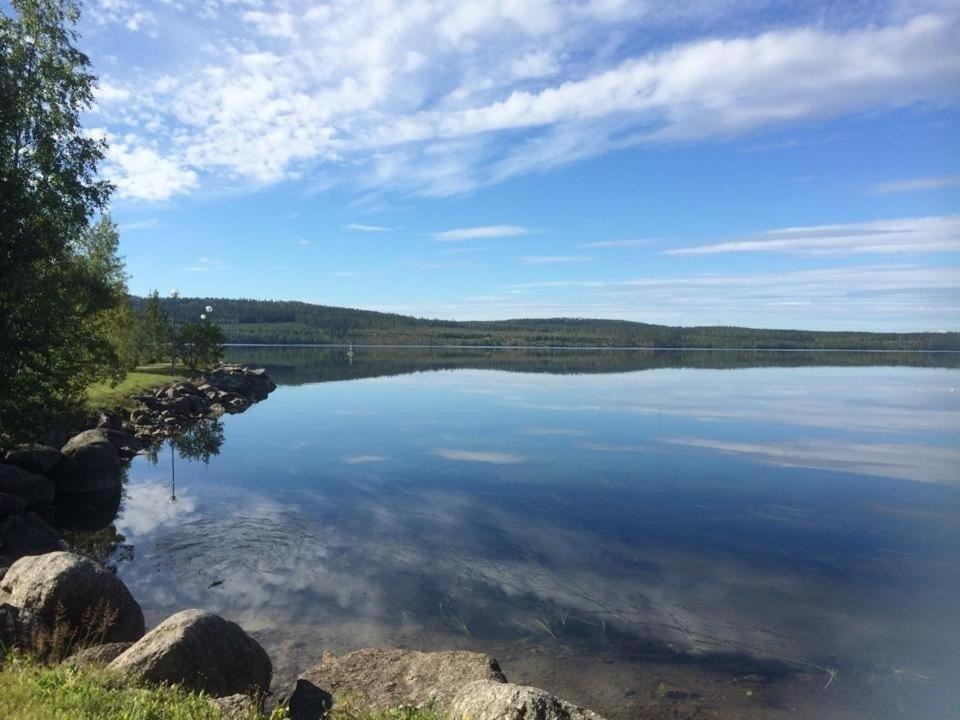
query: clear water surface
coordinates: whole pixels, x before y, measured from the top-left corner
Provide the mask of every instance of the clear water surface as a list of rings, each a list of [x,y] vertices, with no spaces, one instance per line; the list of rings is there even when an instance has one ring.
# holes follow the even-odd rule
[[[356,348],[351,359],[344,348],[231,348],[230,359],[265,366],[280,386],[267,400],[131,465],[123,509],[113,525],[126,541],[113,558],[152,623],[184,607],[205,607],[235,619],[261,639],[275,660],[278,683],[286,682],[323,654],[376,645],[482,649],[497,655],[510,678],[542,685],[616,717],[634,717],[665,668],[695,668],[701,683],[711,664],[754,660],[807,679],[806,691],[838,717],[960,717],[960,562],[960,358],[951,355],[487,350]],[[758,718],[789,711],[782,694]]]

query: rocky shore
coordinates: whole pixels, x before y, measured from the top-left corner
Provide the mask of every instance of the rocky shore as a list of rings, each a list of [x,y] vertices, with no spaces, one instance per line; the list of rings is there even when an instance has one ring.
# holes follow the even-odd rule
[[[143,611],[119,578],[90,559],[62,551],[23,557],[0,573],[0,648],[34,648],[41,637],[54,644],[55,658],[76,667],[103,663],[111,670],[157,684],[177,685],[207,694],[226,718],[250,718],[251,711],[260,710],[270,693],[273,663],[261,645],[234,622],[197,608],[175,613],[145,634]],[[335,705],[346,703],[353,712],[376,713],[402,707],[431,707],[441,717],[451,720],[603,720],[600,716],[537,688],[509,683],[496,660],[488,655],[469,651],[425,652],[387,648],[358,650],[338,658],[327,652],[320,663],[301,674],[294,687],[278,689],[273,700],[286,700],[291,720],[321,720]]]
[[[177,382],[166,385],[155,391],[134,396],[135,407],[129,413],[126,409],[101,410],[90,417],[87,428],[72,437],[63,432],[50,434],[53,445],[25,445],[8,452],[0,464],[0,571],[22,557],[69,549],[60,529],[78,524],[90,530],[110,524],[120,507],[124,464],[137,454],[143,452],[207,419],[245,411],[253,404],[266,398],[276,387],[263,369],[253,369],[238,365],[223,365],[205,374],[196,382]]]

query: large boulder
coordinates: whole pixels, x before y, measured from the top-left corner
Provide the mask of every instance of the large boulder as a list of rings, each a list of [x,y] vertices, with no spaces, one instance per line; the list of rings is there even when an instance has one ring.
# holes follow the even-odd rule
[[[85,639],[101,642],[135,641],[144,635],[144,620],[142,610],[123,583],[113,574],[91,560],[66,552],[53,552],[48,554],[21,558],[10,567],[0,584],[0,601],[15,605],[44,623],[51,629],[63,622]]]
[[[452,720],[604,720],[598,714],[571,704],[537,688],[507,683],[500,683],[487,680],[478,680],[463,684],[450,703],[442,708],[444,715]]]
[[[4,462],[35,474],[49,476],[55,468],[63,459],[62,453],[55,448],[43,445],[31,444],[29,445],[22,445],[6,454]]]
[[[27,556],[36,556],[67,549],[67,545],[60,534],[35,513],[29,512],[21,515],[13,515],[0,522],[0,545],[4,554],[14,558],[21,558]]]
[[[321,663],[302,674],[290,699],[290,708],[292,720],[317,720],[340,698],[351,698],[366,711],[377,714],[402,705],[420,705],[432,702],[441,710],[451,702],[465,683],[480,680],[504,684],[506,680],[496,661],[488,655],[468,651],[423,652],[394,649],[366,649],[353,652],[338,658],[329,653],[325,654]]]
[[[0,492],[19,497],[26,501],[28,507],[47,505],[53,502],[55,493],[55,485],[51,480],[41,475],[35,474],[16,466],[7,464],[0,464]]]
[[[269,689],[272,676],[272,664],[265,650],[236,623],[202,610],[186,610],[169,617],[109,664],[111,668],[135,674],[152,683],[182,684],[187,687],[217,697],[224,697],[236,694],[251,694]]]
[[[25,510],[27,505],[26,500],[20,497],[0,492],[0,522],[10,516],[22,514]]]
[[[95,492],[72,494],[65,494],[59,497],[64,502],[58,502],[55,508],[55,524],[59,529],[71,530],[94,531],[104,529],[111,525],[117,517],[122,501],[122,488],[100,492]]]
[[[101,428],[85,431],[70,439],[62,449],[65,459],[56,469],[54,476],[58,493],[75,494],[91,492],[103,492],[121,488],[121,468],[119,455],[107,432]]]

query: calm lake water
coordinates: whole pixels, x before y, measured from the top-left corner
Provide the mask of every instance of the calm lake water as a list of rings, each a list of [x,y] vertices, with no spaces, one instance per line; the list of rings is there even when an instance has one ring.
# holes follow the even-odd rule
[[[960,718],[960,356],[953,355],[408,349],[358,348],[350,359],[345,348],[231,348],[228,359],[265,366],[280,387],[263,403],[214,425],[131,465],[124,504],[114,526],[127,542],[114,556],[119,571],[153,624],[178,609],[201,606],[235,619],[259,638],[275,660],[278,689],[323,654],[381,644],[416,648],[476,648],[495,654],[512,680],[539,684],[615,718],[637,717],[654,701],[658,682],[696,684],[708,705],[747,674],[758,690],[736,694],[740,717]]]

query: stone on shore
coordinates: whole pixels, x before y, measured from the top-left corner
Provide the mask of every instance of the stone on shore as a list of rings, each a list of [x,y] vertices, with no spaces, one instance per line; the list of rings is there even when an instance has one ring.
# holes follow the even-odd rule
[[[537,688],[509,683],[500,683],[487,680],[476,680],[463,685],[449,704],[443,710],[450,720],[604,720],[598,714],[571,704]]]
[[[418,706],[433,702],[440,711],[447,707],[466,683],[479,680],[503,684],[507,681],[495,660],[488,655],[466,651],[422,652],[393,649],[363,649],[338,658],[329,653],[325,654],[321,663],[302,674],[290,699],[291,720],[316,720],[322,717],[333,703],[342,698],[349,698],[367,712],[378,713],[403,705]]]
[[[100,429],[86,430],[70,439],[62,449],[65,459],[56,469],[54,476],[58,493],[76,494],[81,493],[110,491],[121,487],[121,468],[119,455],[107,431]]]
[[[247,695],[241,694],[236,694],[225,697],[219,698],[210,698],[209,703],[219,711],[222,720],[248,720],[254,717],[259,717],[258,712],[260,709],[254,699]]]
[[[111,668],[135,674],[150,682],[177,684],[218,697],[224,697],[236,694],[251,694],[269,689],[272,676],[271,661],[262,647],[237,624],[211,613],[200,610],[185,610],[170,617],[148,633],[125,652],[110,663]]]
[[[28,471],[14,465],[0,464],[0,492],[19,497],[26,501],[28,507],[47,505],[53,502],[55,493],[55,485],[51,480],[43,476]]]
[[[0,583],[0,601],[13,605],[41,621],[51,630],[58,622],[64,623],[82,636],[92,634],[100,642],[135,641],[144,635],[144,619],[141,609],[124,584],[113,574],[91,560],[63,551],[22,558],[13,563]]]
[[[62,664],[69,667],[79,667],[108,664],[132,646],[133,642],[114,642],[85,648],[71,655]]]
[[[50,446],[32,444],[28,445],[22,445],[15,449],[7,452],[4,462],[35,474],[49,476],[64,457],[60,451]]]

